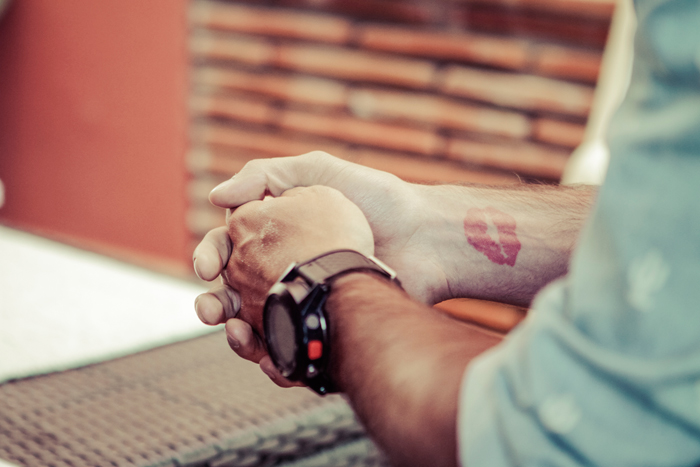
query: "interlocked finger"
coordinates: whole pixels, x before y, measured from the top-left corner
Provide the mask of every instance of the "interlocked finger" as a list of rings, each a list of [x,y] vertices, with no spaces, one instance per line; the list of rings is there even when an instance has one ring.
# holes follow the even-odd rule
[[[293,387],[303,387],[304,384],[286,379],[279,371],[275,366],[272,360],[269,356],[266,356],[261,359],[259,364],[261,369],[273,382],[279,386],[284,388]]]
[[[216,279],[225,267],[231,255],[232,249],[231,241],[228,235],[226,226],[222,226],[208,232],[200,243],[196,248],[193,255],[193,260],[195,272],[201,279],[209,281]]]
[[[240,310],[241,301],[237,292],[227,285],[220,285],[213,288],[208,292],[197,297],[195,304],[195,309],[201,321],[210,325],[215,325],[223,323],[237,315]]]
[[[239,319],[231,319],[226,322],[226,331],[227,339],[231,348],[241,357],[247,360],[257,363],[267,354],[262,338],[257,334],[247,322]]]

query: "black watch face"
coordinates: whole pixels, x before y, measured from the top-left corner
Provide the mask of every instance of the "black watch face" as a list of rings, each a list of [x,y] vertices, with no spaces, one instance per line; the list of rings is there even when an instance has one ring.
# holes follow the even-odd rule
[[[279,365],[281,372],[287,376],[293,371],[296,365],[296,354],[297,348],[295,336],[295,328],[292,319],[286,306],[278,299],[273,299],[267,309],[267,322],[266,326],[267,340],[272,359]]]

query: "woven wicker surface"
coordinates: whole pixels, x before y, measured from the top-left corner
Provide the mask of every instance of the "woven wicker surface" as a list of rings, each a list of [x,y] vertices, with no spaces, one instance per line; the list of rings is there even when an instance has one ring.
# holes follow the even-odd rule
[[[0,459],[27,466],[212,466],[257,466],[386,465],[383,456],[367,438],[344,399],[336,395],[323,398],[304,388],[281,389],[269,381],[256,366],[237,357],[229,350],[222,332],[103,363],[65,372],[9,382],[0,386]]]

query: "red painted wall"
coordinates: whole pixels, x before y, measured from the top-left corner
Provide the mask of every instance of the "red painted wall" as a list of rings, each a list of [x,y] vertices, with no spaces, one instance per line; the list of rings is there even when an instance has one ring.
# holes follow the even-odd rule
[[[0,178],[6,186],[6,205],[0,209],[0,222],[112,254],[178,266],[185,266],[187,246],[185,181],[187,55],[186,50],[186,0],[15,0],[0,20]]]

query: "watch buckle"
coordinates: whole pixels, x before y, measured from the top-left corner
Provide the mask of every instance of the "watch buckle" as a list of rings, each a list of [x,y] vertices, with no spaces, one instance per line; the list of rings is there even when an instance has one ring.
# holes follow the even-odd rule
[[[372,255],[371,256],[367,256],[368,259],[373,262],[387,273],[388,273],[389,277],[391,280],[395,280],[397,276],[397,273],[390,267],[384,263],[384,262]]]

